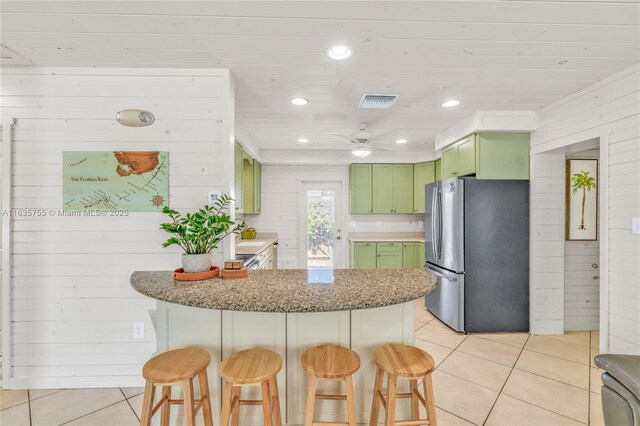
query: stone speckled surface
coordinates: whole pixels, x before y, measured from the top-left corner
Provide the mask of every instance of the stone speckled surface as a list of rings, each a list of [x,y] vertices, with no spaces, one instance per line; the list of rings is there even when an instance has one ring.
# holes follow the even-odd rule
[[[174,281],[172,271],[135,271],[131,277],[131,284],[134,289],[147,296],[161,301],[202,308],[237,311],[268,312],[325,312],[374,308],[398,304],[415,300],[432,291],[436,285],[436,277],[429,272],[410,269],[336,269],[317,272],[310,270],[251,270],[248,278],[237,280],[224,280],[217,278],[212,280],[185,282]],[[321,281],[332,281],[327,284]]]

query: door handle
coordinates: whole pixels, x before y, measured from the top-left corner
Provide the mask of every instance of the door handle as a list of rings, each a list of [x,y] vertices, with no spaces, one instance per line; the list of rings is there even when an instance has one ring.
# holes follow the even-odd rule
[[[436,228],[436,213],[437,191],[437,187],[434,187],[432,193],[431,216],[431,222],[432,244],[432,254],[434,259],[437,259],[437,255],[436,248],[437,240],[436,235],[437,237],[435,226]]]
[[[437,256],[438,260],[441,256],[442,252],[442,194],[438,191],[437,197],[438,205],[438,241]]]
[[[341,236],[337,235],[339,236],[336,236],[336,238],[337,240],[341,240]]]

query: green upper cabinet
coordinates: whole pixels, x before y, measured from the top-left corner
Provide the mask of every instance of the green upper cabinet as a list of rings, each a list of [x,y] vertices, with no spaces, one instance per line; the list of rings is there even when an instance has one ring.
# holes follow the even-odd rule
[[[409,242],[407,243],[403,243],[402,247],[403,255],[403,268],[408,269],[421,269],[423,265],[424,261],[424,244],[417,242]]]
[[[478,143],[476,151],[476,155],[477,169],[476,174],[478,179],[520,179],[525,180],[529,179],[530,169],[530,159],[529,155],[530,147],[530,133],[514,133],[486,132],[478,134]]]
[[[439,181],[442,180],[442,160],[440,159],[434,161],[435,169],[435,181]]]
[[[244,150],[240,144],[236,142],[234,153],[234,185],[236,213],[251,214],[259,214],[261,211],[261,164],[256,161]]]
[[[413,164],[375,164],[372,166],[373,182],[373,213],[413,213]]]
[[[350,169],[350,213],[355,214],[364,213],[364,214],[372,212],[372,164],[351,164]]]
[[[393,242],[389,243],[377,243],[376,255],[377,259],[376,266],[379,269],[401,269],[403,266],[403,258],[402,243]]]
[[[393,188],[394,200],[393,213],[414,213],[414,164],[393,164]]]
[[[477,179],[529,179],[529,143],[530,137],[529,133],[484,132],[471,135],[449,146],[442,150],[442,178],[444,179],[456,176],[476,175]]]
[[[261,164],[257,161],[254,160],[253,167],[253,181],[254,185],[253,190],[254,194],[254,213],[259,214],[261,211]]]
[[[414,164],[414,178],[413,182],[414,188],[414,213],[425,213],[424,209],[425,207],[425,185],[434,182],[436,179],[435,169],[436,165],[434,161],[426,162]]]
[[[244,150],[240,144],[236,142],[235,144],[234,157],[234,189],[235,209],[237,213],[243,213],[242,196],[242,179],[243,171],[242,162]]]
[[[358,269],[376,269],[377,265],[376,246],[375,242],[366,243],[362,242],[357,242],[352,245],[353,254],[352,267]]]
[[[393,213],[394,207],[394,201],[393,164],[373,164],[372,168],[373,180],[373,189],[372,193],[373,207],[373,213]]]

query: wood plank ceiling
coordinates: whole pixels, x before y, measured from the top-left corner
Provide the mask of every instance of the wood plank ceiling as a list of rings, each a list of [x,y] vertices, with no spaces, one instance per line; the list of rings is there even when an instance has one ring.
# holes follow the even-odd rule
[[[351,133],[363,121],[375,132],[399,129],[407,133],[410,150],[430,149],[438,133],[474,111],[490,109],[535,110],[640,61],[640,1],[391,1],[201,2],[179,1],[136,2],[105,1],[73,2],[2,1],[1,44],[37,66],[154,67],[229,67],[236,77],[236,118],[262,149],[348,150],[350,144],[326,132]],[[400,94],[398,102],[389,110],[360,110],[355,107],[364,92]],[[339,42],[353,47],[354,55],[342,62],[327,58],[326,49]],[[288,102],[294,96],[309,98],[309,105],[297,108]],[[459,107],[444,109],[440,102],[453,98],[461,100]],[[305,145],[295,141],[302,136],[311,140]]]

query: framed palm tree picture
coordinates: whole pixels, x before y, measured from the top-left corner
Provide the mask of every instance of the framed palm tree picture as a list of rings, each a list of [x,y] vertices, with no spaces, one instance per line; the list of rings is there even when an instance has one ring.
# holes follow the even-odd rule
[[[566,222],[565,226],[566,234],[566,240],[593,241],[598,240],[598,159],[567,159],[566,164]]]

